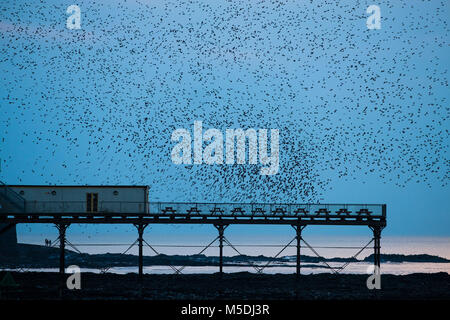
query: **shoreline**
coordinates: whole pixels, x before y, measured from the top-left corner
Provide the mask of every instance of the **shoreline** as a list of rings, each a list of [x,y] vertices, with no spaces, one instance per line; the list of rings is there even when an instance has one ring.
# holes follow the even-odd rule
[[[42,246],[29,244],[17,244],[16,250],[14,255],[0,255],[0,268],[7,269],[23,268],[32,269],[52,268],[59,267],[60,252],[59,248]],[[138,261],[138,256],[131,254],[124,254],[108,253],[96,254],[80,253],[66,249],[65,254],[66,266],[71,265],[76,265],[87,268],[135,267]],[[156,266],[169,266],[204,267],[215,267],[219,265],[219,256],[207,256],[202,254],[186,255],[173,255],[160,254],[151,256],[143,255],[143,263],[145,267]],[[224,256],[223,261],[224,267],[238,267],[256,265],[262,266],[267,265],[270,267],[279,266],[292,267],[296,260],[296,256],[287,256],[273,257],[261,255],[256,256],[244,255],[236,255],[232,256]],[[439,256],[424,254],[414,254],[410,255],[398,254],[381,254],[381,263],[450,263],[450,260]],[[301,255],[302,267],[320,268],[324,268],[327,263],[373,263],[373,254],[361,259],[357,259],[353,257],[349,257],[345,258],[341,257],[327,258],[307,255]]]

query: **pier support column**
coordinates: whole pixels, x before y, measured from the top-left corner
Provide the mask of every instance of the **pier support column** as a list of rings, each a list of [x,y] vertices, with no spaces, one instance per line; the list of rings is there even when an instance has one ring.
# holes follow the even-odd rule
[[[65,254],[66,234],[66,230],[69,226],[71,224],[59,223],[55,225],[59,232],[59,239],[60,255],[59,272],[60,276],[59,291],[59,297],[62,299],[65,286]]]
[[[17,256],[18,252],[17,240],[16,223],[0,223],[0,252],[6,256],[11,256],[9,257]]]
[[[143,235],[144,231],[148,224],[135,224],[136,229],[137,227],[138,235],[138,249],[139,253],[138,264],[138,272],[139,280],[142,280],[143,276]]]
[[[59,232],[59,237],[60,257],[59,272],[61,276],[64,276],[65,272],[65,254],[66,234],[66,230],[69,226],[71,224],[67,224],[61,223],[60,224],[56,224],[56,226]]]
[[[223,245],[224,235],[224,231],[227,226],[228,225],[219,224],[214,226],[218,229],[219,235],[219,273],[221,277],[223,274]]]
[[[302,239],[301,234],[302,230],[307,226],[296,225],[292,225],[292,226],[296,231],[296,250],[297,248],[296,257],[296,276],[298,280],[300,278],[301,270],[301,251],[300,253],[301,245],[301,241]]]
[[[380,243],[382,227],[378,226],[371,227],[372,230],[374,235],[374,266],[380,270],[381,254],[381,241]]]

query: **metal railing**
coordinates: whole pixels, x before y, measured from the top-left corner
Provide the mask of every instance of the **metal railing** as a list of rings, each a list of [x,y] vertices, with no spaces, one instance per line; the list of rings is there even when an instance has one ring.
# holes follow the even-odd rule
[[[147,202],[135,202],[113,201],[99,201],[96,207],[89,206],[89,210],[86,201],[27,201],[25,207],[25,212],[28,213],[101,213],[105,214],[109,213],[114,214],[120,213],[127,214],[143,214],[148,213],[147,206],[148,208]]]
[[[354,215],[358,216],[362,215],[379,216],[384,216],[383,205],[379,204],[279,204],[257,203],[188,203],[166,202],[159,202],[157,203],[149,203],[149,212],[163,215],[168,214],[213,215],[248,216],[325,216],[335,215],[342,216]]]
[[[93,212],[87,209],[87,204],[83,201],[26,201],[25,208],[25,213],[79,213],[144,214],[160,215],[164,216],[171,215],[183,215],[200,216],[204,215],[213,216],[230,216],[237,217],[241,216],[246,217],[250,216],[259,217],[296,217],[300,216],[311,217],[348,217],[357,216],[386,217],[385,205],[379,204],[284,204],[252,203],[195,203],[173,202],[136,202],[114,201],[99,201],[96,208]]]
[[[0,182],[0,194],[1,194],[14,206],[18,209],[18,210],[23,212],[25,209],[26,200],[13,190],[6,185],[1,181]]]

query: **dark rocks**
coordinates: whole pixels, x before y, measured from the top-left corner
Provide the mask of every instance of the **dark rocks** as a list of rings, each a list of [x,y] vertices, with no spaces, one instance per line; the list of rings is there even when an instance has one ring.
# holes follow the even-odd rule
[[[305,275],[297,282],[295,275],[277,274],[273,275],[263,274],[244,273],[226,274],[221,279],[218,274],[166,275],[145,275],[142,284],[142,296],[139,289],[140,285],[136,274],[119,275],[115,274],[103,274],[81,273],[81,290],[76,291],[64,290],[64,299],[108,300],[113,299],[139,299],[162,300],[185,299],[228,299],[313,300],[341,300],[354,299],[358,300],[377,299],[413,300],[418,299],[450,299],[450,275],[446,273],[422,274],[414,274],[401,276],[389,275],[381,275],[381,290],[369,290],[366,286],[367,275],[341,275],[327,274]],[[58,291],[59,277],[58,273],[12,272],[11,275],[18,287],[8,291],[7,296],[2,295],[3,299],[58,299]],[[5,272],[0,272],[0,278],[4,278]]]

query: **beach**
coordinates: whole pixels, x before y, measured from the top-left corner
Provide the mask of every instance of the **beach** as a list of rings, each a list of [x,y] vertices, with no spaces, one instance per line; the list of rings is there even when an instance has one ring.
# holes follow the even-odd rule
[[[144,275],[142,283],[139,283],[137,274],[110,274],[81,273],[81,290],[64,289],[61,297],[59,293],[60,277],[58,273],[40,272],[11,272],[10,275],[16,286],[7,288],[2,287],[2,299],[13,300],[50,300],[61,299],[74,300],[107,300],[116,299],[123,300],[127,299],[148,300],[179,300],[184,299],[195,300],[228,299],[251,300],[346,300],[350,299],[355,300],[441,300],[450,299],[450,275],[446,273],[439,273],[427,274],[419,273],[400,276],[394,275],[381,275],[381,289],[369,290],[366,285],[368,275],[332,274],[328,273],[311,275],[302,275],[298,281],[294,274],[251,274],[246,272],[221,275],[217,274],[194,274],[172,275],[160,274]],[[0,277],[4,278],[6,272],[2,271]],[[65,275],[66,279],[71,275]]]

